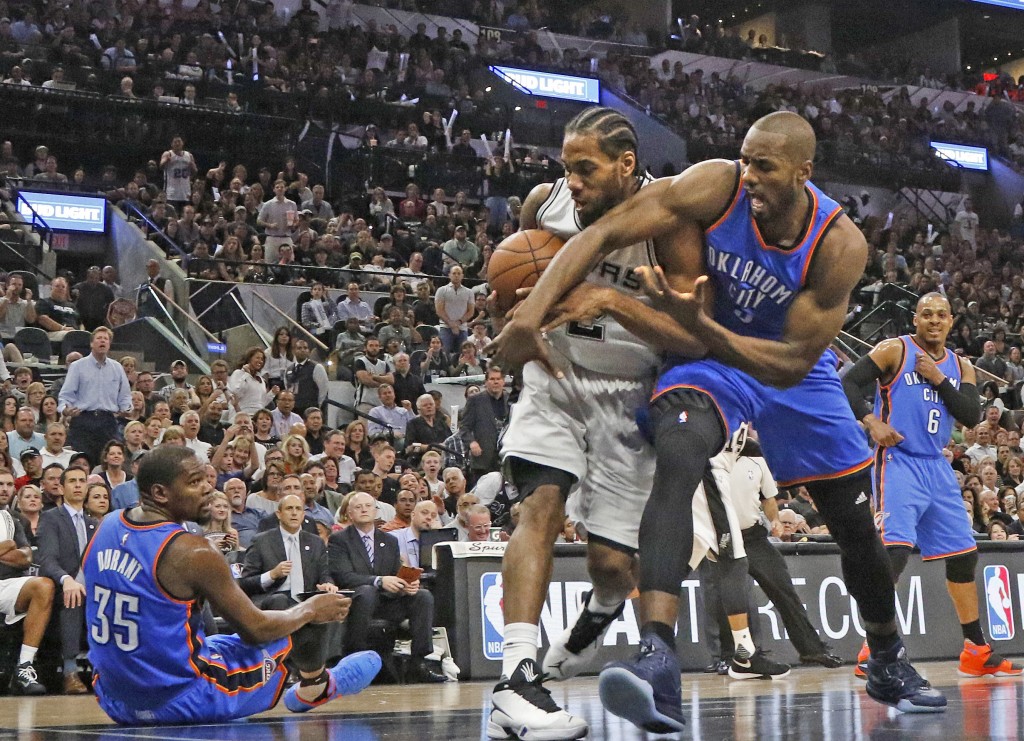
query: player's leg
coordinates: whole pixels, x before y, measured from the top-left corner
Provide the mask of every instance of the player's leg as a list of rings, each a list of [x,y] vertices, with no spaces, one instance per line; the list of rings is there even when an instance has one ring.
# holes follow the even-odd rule
[[[339,696],[356,694],[369,685],[379,672],[382,665],[381,657],[373,651],[362,651],[348,654],[333,667],[325,667],[328,650],[328,637],[331,626],[322,624],[309,624],[301,628],[292,635],[292,650],[288,657],[289,661],[299,673],[299,680],[284,692],[284,705],[293,712],[305,712]]]
[[[507,464],[511,479],[522,495],[519,522],[507,544],[502,564],[504,630],[502,678],[492,691],[492,709],[488,725],[488,737],[493,738],[509,738],[516,736],[526,740],[537,738],[570,739],[581,738],[589,731],[586,722],[561,709],[541,683],[542,674],[536,662],[540,615],[553,567],[553,545],[564,524],[564,503],[574,478],[566,472],[513,457]]]
[[[869,504],[870,476],[866,470],[842,478],[810,482],[806,485],[833,538],[840,547],[843,578],[850,593],[857,601],[867,635],[871,656],[868,665],[867,692],[872,698],[906,712],[935,712],[944,710],[947,701],[923,679],[910,664],[896,627],[895,592],[890,561],[878,536]]]
[[[581,412],[586,429],[586,473],[568,503],[568,515],[584,526],[588,534],[588,572],[594,590],[585,594],[579,616],[561,635],[553,638],[544,660],[543,671],[552,678],[565,679],[579,673],[596,654],[601,636],[612,622],[622,613],[626,599],[636,586],[638,575],[637,551],[640,520],[653,483],[655,467],[654,449],[638,429],[635,410],[646,406],[650,397],[650,383],[645,379],[613,379],[578,370],[579,381],[588,393],[589,402]]]
[[[563,382],[557,382],[533,363],[524,368],[524,391],[512,409],[510,421],[500,445],[507,474],[520,493],[520,520],[507,544],[502,560],[504,630],[502,676],[492,693],[492,709],[488,725],[489,738],[581,738],[589,731],[585,721],[559,708],[541,682],[542,674],[537,662],[540,615],[553,569],[553,544],[564,525],[565,503],[571,487],[585,472],[584,445],[586,430],[575,414],[585,400],[568,398],[575,390],[578,382],[570,367]]]
[[[919,480],[931,483],[930,495],[926,499],[928,506],[921,519],[919,544],[924,561],[944,560],[947,590],[952,600],[961,626],[964,642],[959,661],[958,672],[964,676],[1016,676],[1024,673],[1024,669],[995,653],[985,637],[980,621],[980,611],[976,582],[978,557],[972,529],[962,514],[963,503],[953,472],[943,458],[922,465]]]
[[[656,458],[656,475],[651,495],[645,507],[640,527],[639,540],[644,554],[640,564],[640,603],[645,622],[641,630],[642,639],[656,639],[663,648],[674,648],[674,628],[678,615],[680,584],[690,570],[689,560],[693,549],[693,521],[691,502],[710,459],[719,453],[725,444],[725,431],[713,399],[701,390],[675,389],[658,397],[651,403],[650,426],[653,433]]]
[[[14,578],[0,583],[0,605],[4,614],[24,615],[23,638],[16,670],[11,682],[11,690],[13,694],[28,695],[45,695],[45,688],[38,680],[34,665],[34,661],[50,618],[55,588],[52,580],[42,577]]]
[[[626,599],[635,587],[638,573],[635,550],[587,531],[589,535],[587,554],[588,573],[594,589],[584,594],[579,616],[561,635],[553,639],[544,659],[543,668],[545,676],[558,680],[565,680],[581,672],[597,653],[601,637],[611,623],[622,614]]]

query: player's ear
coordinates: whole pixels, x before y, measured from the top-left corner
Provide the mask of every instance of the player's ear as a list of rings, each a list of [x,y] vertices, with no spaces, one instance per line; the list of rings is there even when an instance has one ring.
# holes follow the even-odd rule
[[[623,176],[629,176],[635,174],[638,167],[636,153],[632,151],[626,151],[619,158],[620,171]]]

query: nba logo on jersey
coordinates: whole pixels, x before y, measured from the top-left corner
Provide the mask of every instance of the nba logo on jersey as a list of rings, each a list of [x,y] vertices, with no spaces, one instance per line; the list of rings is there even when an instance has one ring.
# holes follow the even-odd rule
[[[504,622],[502,609],[503,593],[502,576],[500,572],[489,572],[482,574],[480,583],[481,591],[482,629],[483,652],[486,659],[500,661],[503,657],[503,646]]]
[[[1015,627],[1010,596],[1010,581],[1008,569],[1002,565],[987,565],[984,570],[984,580],[989,622],[989,634],[992,640],[1010,640],[1014,638],[1015,632]]]

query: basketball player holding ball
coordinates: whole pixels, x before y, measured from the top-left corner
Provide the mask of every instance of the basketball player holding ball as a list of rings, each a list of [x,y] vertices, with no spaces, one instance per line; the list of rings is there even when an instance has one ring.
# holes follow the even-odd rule
[[[640,300],[641,286],[633,271],[639,266],[654,266],[655,245],[643,242],[614,252],[592,269],[586,281],[565,297],[555,310],[566,324],[548,334],[553,365],[547,368],[533,361],[523,368],[524,388],[500,444],[505,470],[522,497],[520,521],[508,543],[503,560],[504,653],[501,680],[494,689],[488,733],[490,738],[577,739],[587,735],[586,721],[559,708],[541,682],[542,672],[537,666],[538,622],[551,577],[553,544],[564,523],[567,498],[570,515],[588,531],[588,570],[594,586],[575,625],[551,643],[542,675],[561,680],[579,673],[593,656],[600,634],[621,614],[625,600],[635,586],[637,541],[641,514],[654,482],[654,451],[637,427],[636,410],[647,407],[663,343],[690,343],[695,357],[705,351],[678,323]],[[637,137],[628,119],[612,109],[596,107],[585,110],[566,126],[562,150],[565,178],[535,187],[523,204],[521,230],[541,229],[565,241],[653,180],[637,170]],[[703,532],[704,545],[697,562],[718,542],[705,505],[703,519],[695,498],[695,527]],[[667,246],[657,254],[693,260],[700,251]],[[665,271],[671,275],[699,275],[703,268],[698,262]],[[543,255],[545,235],[532,232],[527,251]],[[697,227],[678,231],[669,240],[701,240]],[[504,280],[498,303],[509,300],[509,282]],[[746,612],[746,595],[739,611]]]

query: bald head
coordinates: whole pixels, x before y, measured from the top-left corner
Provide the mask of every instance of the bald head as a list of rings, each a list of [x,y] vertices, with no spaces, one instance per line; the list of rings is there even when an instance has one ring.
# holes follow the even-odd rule
[[[935,306],[942,305],[949,309],[950,305],[948,299],[940,293],[936,292],[931,292],[921,296],[916,306],[917,311],[920,312],[925,305]]]
[[[778,142],[788,159],[794,163],[813,161],[816,149],[816,135],[810,124],[802,117],[794,113],[786,111],[779,111],[763,117],[753,124],[752,129],[779,137]]]

